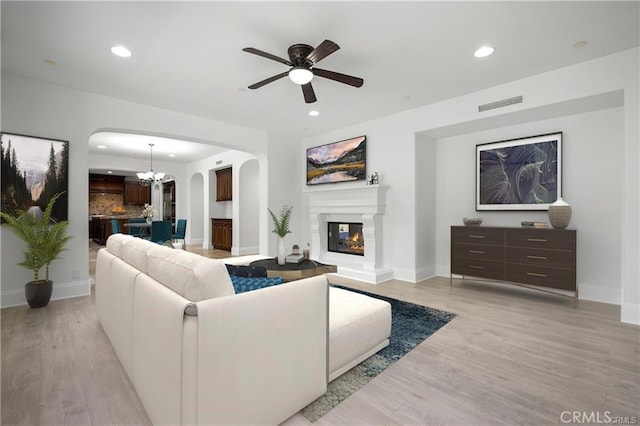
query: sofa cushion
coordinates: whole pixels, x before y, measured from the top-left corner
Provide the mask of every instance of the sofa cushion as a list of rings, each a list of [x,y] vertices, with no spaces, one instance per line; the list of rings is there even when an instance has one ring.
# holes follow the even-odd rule
[[[122,247],[126,242],[131,240],[133,237],[130,235],[118,233],[117,234],[113,234],[107,239],[106,243],[106,247],[108,251],[117,257],[121,257],[122,253]]]
[[[226,264],[226,267],[229,274],[233,276],[244,277],[267,277],[267,269],[263,266],[256,266],[234,265]]]
[[[148,250],[148,275],[192,302],[196,302],[216,297],[226,296],[235,294],[231,280],[223,262],[215,259],[206,258],[199,255],[181,250],[174,250],[149,242],[153,247]]]
[[[235,275],[231,275],[230,278],[233,284],[236,293],[241,293],[275,285],[282,284],[284,281],[284,279],[280,277],[244,277]]]
[[[141,238],[133,237],[125,241],[121,249],[121,258],[135,268],[146,274],[148,271],[148,255],[149,251],[157,246],[157,245]],[[169,248],[163,247],[168,253],[172,252]]]

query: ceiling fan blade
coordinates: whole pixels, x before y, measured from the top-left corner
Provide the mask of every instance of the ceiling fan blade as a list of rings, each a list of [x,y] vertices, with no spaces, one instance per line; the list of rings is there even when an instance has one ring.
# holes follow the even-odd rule
[[[288,75],[288,71],[287,71],[280,74],[275,75],[266,79],[248,86],[249,89],[257,89],[265,85],[275,81],[284,77]]]
[[[306,103],[313,103],[317,101],[313,88],[310,82],[306,84],[301,86],[305,100]]]
[[[340,47],[335,43],[329,40],[324,40],[321,44],[316,47],[307,57],[306,59],[314,64],[338,50]]]
[[[283,58],[282,58],[252,47],[248,47],[243,49],[241,49],[245,52],[250,53],[269,59],[279,62],[285,65],[292,66],[294,65],[288,60]]]
[[[312,68],[311,70],[313,73],[315,75],[336,81],[349,85],[356,87],[361,87],[365,81],[361,78],[322,69]]]

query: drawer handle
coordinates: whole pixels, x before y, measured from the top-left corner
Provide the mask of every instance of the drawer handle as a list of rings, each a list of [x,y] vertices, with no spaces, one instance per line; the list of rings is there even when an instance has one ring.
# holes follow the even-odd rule
[[[547,258],[548,257],[544,256],[528,255],[527,254],[527,258],[532,259],[546,260]]]
[[[485,251],[479,250],[469,250],[469,253],[481,254],[485,254]]]
[[[527,241],[536,242],[547,242],[547,239],[537,238],[527,238]]]
[[[546,278],[547,276],[546,274],[542,274],[538,273],[527,272],[526,275],[531,276],[537,277],[541,277]]]
[[[486,268],[483,266],[469,265],[469,268],[476,269],[480,269],[482,270]]]
[[[472,238],[483,239],[486,237],[483,235],[468,235],[469,238]]]

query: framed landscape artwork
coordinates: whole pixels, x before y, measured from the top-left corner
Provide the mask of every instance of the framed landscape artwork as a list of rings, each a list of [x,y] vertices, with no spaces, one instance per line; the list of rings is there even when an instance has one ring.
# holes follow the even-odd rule
[[[562,132],[476,145],[476,210],[548,210],[549,205],[554,202],[561,196],[562,170]]]
[[[360,136],[354,138],[306,149],[306,179],[307,185],[364,180],[366,179],[366,136]]]
[[[10,214],[14,214],[18,211],[23,210],[32,212],[45,209],[50,199],[56,194],[64,191],[53,206],[52,218],[58,221],[68,219],[68,181],[69,145],[67,141],[2,132],[0,139],[1,181],[1,210]]]

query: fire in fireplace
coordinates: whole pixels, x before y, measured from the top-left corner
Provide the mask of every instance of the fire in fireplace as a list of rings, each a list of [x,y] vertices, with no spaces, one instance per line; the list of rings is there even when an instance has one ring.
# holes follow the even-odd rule
[[[333,252],[356,255],[364,256],[364,238],[362,230],[363,223],[352,223],[328,222],[328,251]]]

